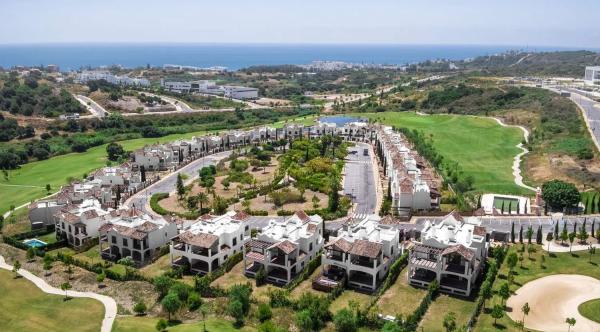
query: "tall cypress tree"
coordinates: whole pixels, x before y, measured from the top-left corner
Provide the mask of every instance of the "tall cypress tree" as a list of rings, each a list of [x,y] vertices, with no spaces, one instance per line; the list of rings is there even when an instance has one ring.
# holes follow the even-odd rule
[[[515,226],[513,221],[511,224],[511,242],[514,243],[515,243]]]
[[[559,229],[558,220],[555,224],[554,233],[554,239],[558,239]]]
[[[144,183],[146,180],[145,166],[144,168],[143,164],[140,168],[141,178],[142,183]]]
[[[508,210],[508,214],[512,214],[512,201],[509,202]]]
[[[592,223],[591,231],[592,235],[592,237],[596,238],[595,237],[595,220],[593,220]]]
[[[519,240],[522,245],[523,242],[523,226],[521,225],[519,233]]]
[[[538,226],[538,227],[536,239],[536,243],[538,244],[542,244],[543,237],[541,225]]]

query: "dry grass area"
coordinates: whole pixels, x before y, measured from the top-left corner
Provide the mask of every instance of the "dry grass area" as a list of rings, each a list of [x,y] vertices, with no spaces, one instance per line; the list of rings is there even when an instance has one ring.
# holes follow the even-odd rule
[[[242,261],[235,266],[229,272],[212,282],[210,286],[218,286],[222,288],[227,289],[236,284],[244,284],[249,283],[252,287],[253,290],[252,295],[256,300],[263,302],[269,302],[269,291],[278,287],[268,284],[257,287],[254,279],[246,277],[244,274],[244,262]]]
[[[269,212],[269,215],[277,215],[277,210],[282,209],[290,211],[309,210],[314,208],[312,201],[312,197],[315,196],[319,199],[319,208],[327,207],[328,201],[328,195],[318,192],[314,192],[310,190],[306,190],[304,196],[306,201],[302,203],[291,203],[285,204],[281,207],[276,207],[268,196],[265,202],[265,196],[261,196],[250,200],[252,209],[255,210],[264,210]]]
[[[312,283],[313,279],[317,277],[322,272],[322,268],[317,268],[309,278],[305,280],[301,283],[295,288],[293,290],[290,294],[291,298],[294,299],[298,299],[302,294],[307,292],[312,293],[316,295],[326,295],[326,293],[315,290],[312,287]]]
[[[408,283],[407,278],[408,269],[406,268],[401,272],[400,276],[392,286],[382,295],[377,303],[381,313],[385,315],[390,315],[392,316],[401,315],[405,317],[410,314],[416,309],[427,292],[426,290],[410,286]]]
[[[140,273],[149,278],[153,278],[161,275],[171,269],[170,255],[167,254],[160,257],[154,262],[143,267],[139,269]],[[185,274],[179,281],[181,281],[192,286],[194,285],[194,276]]]
[[[525,174],[528,180],[536,185],[540,185],[545,182],[550,180],[557,179],[574,183],[581,189],[589,188],[588,184],[596,182],[595,178],[600,177],[600,160],[582,161],[578,161],[567,155],[562,155],[550,153],[543,153],[533,153],[526,156],[524,164],[522,168],[526,170]]]
[[[90,291],[113,297],[118,305],[120,314],[127,314],[133,312],[133,307],[136,302],[143,300],[149,308],[150,313],[160,313],[160,306],[154,306],[158,297],[158,295],[150,283],[142,281],[135,281],[119,282],[111,280],[107,278],[103,283],[104,287],[99,287],[96,278],[96,274],[72,265],[72,272],[70,281],[67,271],[67,267],[60,262],[54,262],[50,273],[47,277],[42,267],[42,260],[39,258],[31,262],[27,262],[24,251],[15,248],[5,244],[0,244],[0,254],[6,258],[8,264],[12,264],[15,260],[19,260],[22,264],[22,268],[27,270],[44,279],[51,285],[60,289],[60,285],[68,280],[71,285],[73,290],[80,291]]]
[[[445,294],[440,294],[431,304],[427,312],[423,317],[418,330],[429,331],[439,331],[441,332],[446,331],[443,325],[444,316],[449,312],[454,312],[456,316],[456,323],[458,327],[464,326],[468,321],[472,312],[477,304],[473,301],[457,297],[452,297]]]
[[[371,296],[367,294],[354,291],[355,290],[345,290],[341,295],[332,302],[329,309],[334,314],[340,310],[344,308],[348,308],[351,300],[359,304],[361,308],[365,308],[369,303],[371,299]]]

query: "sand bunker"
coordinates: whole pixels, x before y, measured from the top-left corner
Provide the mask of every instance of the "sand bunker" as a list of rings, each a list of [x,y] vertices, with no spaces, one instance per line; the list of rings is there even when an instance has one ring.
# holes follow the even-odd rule
[[[517,321],[523,318],[521,308],[527,301],[531,309],[529,314],[525,319],[526,327],[534,330],[550,332],[554,331],[563,332],[568,328],[564,320],[568,317],[576,318],[576,324],[570,331],[600,332],[600,324],[592,321],[580,315],[577,309],[580,304],[589,300],[600,298],[600,280],[588,276],[560,274],[545,277],[529,282],[517,290],[515,295],[511,296],[507,302],[507,307],[512,308],[512,312],[508,313],[512,320]]]

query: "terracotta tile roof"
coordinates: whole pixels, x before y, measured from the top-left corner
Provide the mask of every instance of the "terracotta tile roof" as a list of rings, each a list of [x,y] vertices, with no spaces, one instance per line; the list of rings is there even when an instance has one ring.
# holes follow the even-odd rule
[[[444,218],[444,219],[450,216],[451,216],[458,221],[464,222],[464,218],[455,210],[454,210],[448,214]]]
[[[381,252],[382,248],[382,244],[369,241],[365,240],[356,240],[353,244],[350,250],[350,254],[362,256],[372,258],[378,257]]]
[[[212,220],[214,217],[209,214],[204,214],[200,216],[199,219],[206,221]]]
[[[296,211],[295,214],[298,218],[304,222],[309,222],[310,220],[310,218],[304,211],[300,210],[301,211]]]
[[[327,244],[325,247],[329,249],[332,249],[338,251],[345,252],[349,252],[352,247],[352,243],[349,242],[343,238],[340,238],[335,241]]]
[[[84,212],[83,211],[82,216],[86,219],[90,219],[97,218],[98,216],[98,214],[96,210],[88,210]]]
[[[275,244],[270,247],[269,248],[269,249],[273,248],[277,248],[284,252],[285,254],[289,254],[293,252],[297,247],[295,244],[288,240],[284,240]]]
[[[250,218],[250,215],[243,211],[238,211],[232,218],[233,220],[244,221]]]
[[[99,227],[98,231],[101,233],[105,233],[112,230],[113,229],[113,225],[111,223],[107,223]]]
[[[487,232],[486,228],[482,226],[475,226],[474,229],[473,234],[476,235],[484,237],[486,236]]]
[[[66,221],[69,223],[74,224],[80,222],[80,218],[74,214],[73,214],[69,212],[63,212],[60,216],[62,220]]]
[[[218,236],[211,234],[204,233],[194,234],[188,231],[183,233],[178,236],[179,240],[185,243],[204,248],[209,248],[213,246],[216,241],[220,240]]]
[[[470,250],[461,244],[457,244],[446,248],[441,252],[442,256],[444,256],[453,253],[457,253],[467,260],[470,261],[474,258],[474,253]]]
[[[273,243],[265,241],[263,241],[255,239],[251,239],[248,243],[247,241],[246,247],[249,247],[261,249],[265,249],[271,246]]]
[[[317,224],[313,224],[311,223],[307,225],[307,232],[313,233],[314,234],[317,230],[318,225]]]
[[[408,177],[406,177],[401,180],[399,185],[400,187],[400,192],[403,193],[412,193],[413,191],[413,181]]]
[[[146,232],[146,233],[151,232],[159,228],[156,224],[147,221],[140,225],[135,228],[136,230]]]

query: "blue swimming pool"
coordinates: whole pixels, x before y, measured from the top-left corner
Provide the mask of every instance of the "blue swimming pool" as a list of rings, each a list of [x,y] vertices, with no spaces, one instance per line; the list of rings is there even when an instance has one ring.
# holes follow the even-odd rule
[[[38,239],[30,239],[23,241],[27,246],[37,248],[43,247],[47,245],[47,243]]]
[[[322,117],[318,118],[319,122],[334,123],[337,127],[342,126],[350,122],[366,122],[367,120],[363,118],[356,117],[350,116],[328,116],[326,117]]]

